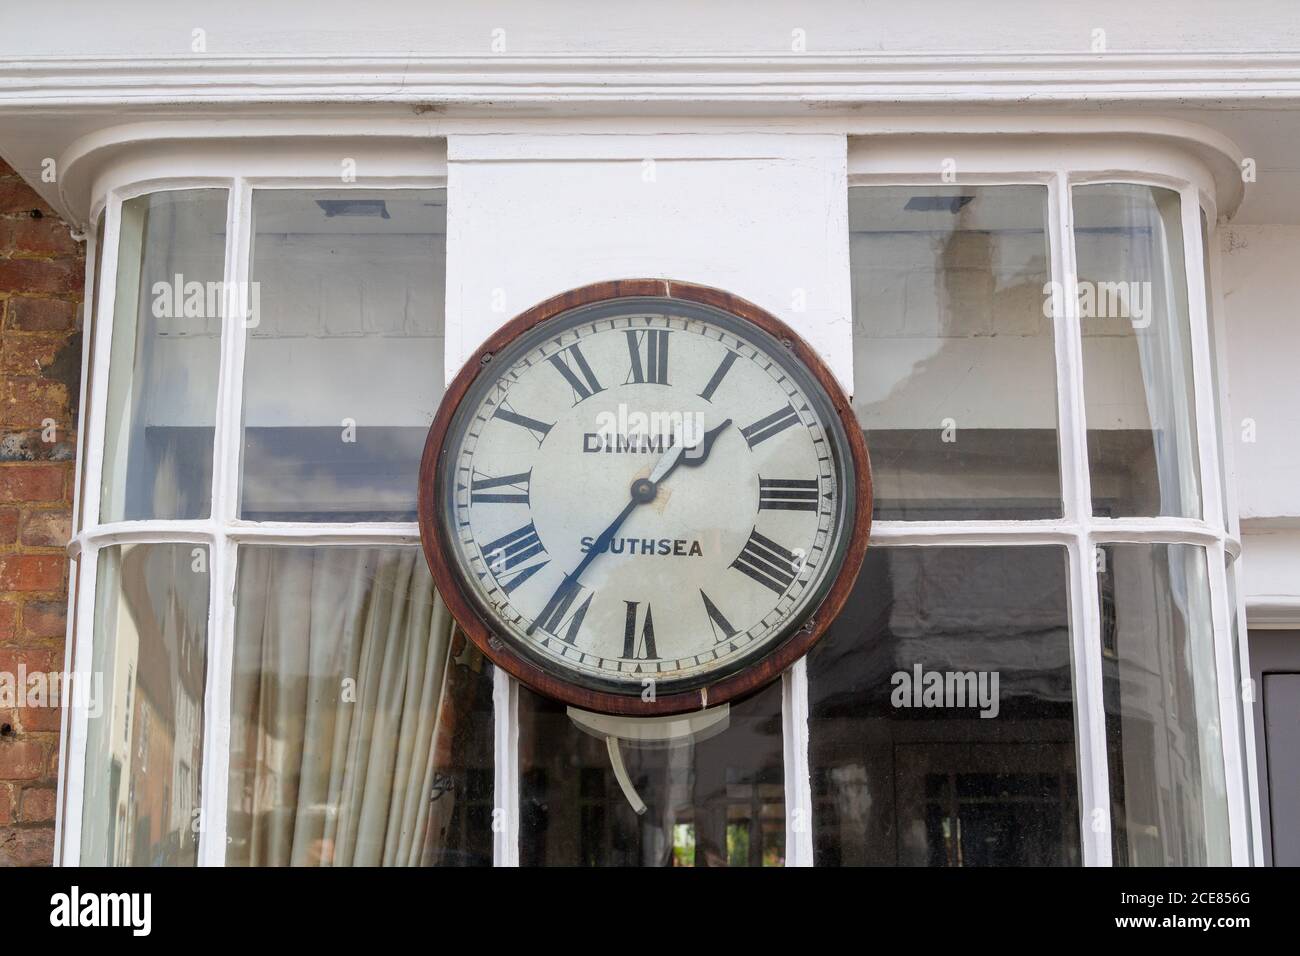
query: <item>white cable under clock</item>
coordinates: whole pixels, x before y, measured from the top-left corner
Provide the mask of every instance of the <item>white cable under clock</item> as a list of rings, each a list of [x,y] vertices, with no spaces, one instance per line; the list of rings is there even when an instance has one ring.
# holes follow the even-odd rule
[[[605,742],[615,777],[629,803],[639,816],[648,810],[632,783],[624,762],[620,743],[624,741],[641,748],[665,748],[689,742],[701,742],[725,730],[729,725],[730,704],[722,705],[688,714],[646,718],[611,716],[568,707],[567,714],[579,729]]]

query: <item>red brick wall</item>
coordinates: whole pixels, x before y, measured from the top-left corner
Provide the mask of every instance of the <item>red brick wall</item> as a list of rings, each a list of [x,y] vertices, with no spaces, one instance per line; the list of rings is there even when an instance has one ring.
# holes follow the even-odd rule
[[[70,531],[74,476],[75,434],[81,354],[80,315],[84,270],[84,246],[72,240],[68,228],[7,165],[0,161],[0,674],[16,681],[22,663],[28,673],[63,671],[68,568],[65,547]],[[0,698],[0,865],[48,864],[52,862],[60,709],[11,707]]]

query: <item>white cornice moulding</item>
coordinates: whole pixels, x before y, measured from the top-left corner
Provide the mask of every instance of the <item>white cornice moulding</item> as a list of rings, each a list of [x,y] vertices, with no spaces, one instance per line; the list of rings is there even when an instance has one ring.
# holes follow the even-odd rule
[[[68,222],[87,223],[96,171],[133,146],[155,155],[182,147],[220,149],[219,138],[262,149],[273,140],[406,140],[478,133],[572,131],[584,123],[596,132],[684,132],[695,124],[697,132],[794,132],[863,135],[1100,134],[1111,140],[1123,133],[1189,150],[1214,171],[1220,214],[1231,214],[1241,198],[1240,150],[1220,132],[1160,114],[1165,109],[1259,102],[1300,107],[1300,54],[1115,54],[1094,55],[835,55],[600,57],[279,56],[245,57],[200,54],[165,58],[92,57],[0,59],[0,153]],[[43,167],[51,158],[57,162],[58,184],[41,181]]]
[[[131,123],[129,108],[92,118],[87,130],[69,138],[69,128],[29,112],[0,125],[0,154],[19,144],[13,164],[68,222],[85,222],[106,188],[169,179],[219,179],[237,175],[260,177],[259,158],[281,163],[292,155],[300,175],[328,175],[341,150],[359,159],[364,152],[367,178],[381,181],[397,156],[418,157],[426,174],[443,175],[448,161],[495,161],[684,158],[704,160],[753,155],[753,143],[763,142],[763,156],[803,156],[819,138],[850,139],[849,173],[863,173],[862,156],[891,157],[889,142],[914,157],[943,143],[990,174],[1008,164],[1017,171],[1064,168],[1099,169],[1095,160],[1083,161],[1103,145],[1109,146],[1110,168],[1118,174],[1174,173],[1173,159],[1198,161],[1203,172],[1184,175],[1208,189],[1212,178],[1220,211],[1236,209],[1243,191],[1238,169],[1242,153],[1231,140],[1207,126],[1178,119],[1117,113],[1036,115],[1013,109],[999,115],[819,114],[761,123],[696,117],[652,118],[551,117],[449,117],[401,109],[398,115],[352,106],[301,105],[278,108],[270,117],[256,107],[220,106],[221,122],[188,111]],[[55,155],[61,172],[57,184],[41,182],[36,173],[42,155]],[[895,173],[908,164],[887,159]],[[749,145],[738,155],[740,141]]]
[[[168,106],[210,103],[274,103],[387,101],[438,105],[571,107],[586,104],[716,103],[827,106],[886,103],[1074,103],[1096,101],[1209,103],[1226,99],[1300,99],[1300,53],[1222,54],[1141,53],[924,55],[804,54],[630,57],[626,56],[576,57],[565,55],[463,57],[445,56],[283,56],[239,57],[210,54],[165,58],[103,57],[0,59],[0,109],[102,106],[127,104]]]
[[[1239,576],[1239,584],[1243,592],[1248,628],[1300,628],[1300,590],[1296,586],[1297,571],[1300,564],[1300,516],[1285,515],[1245,518],[1241,520],[1244,562]]]
[[[1248,629],[1300,629],[1300,599],[1292,595],[1247,595],[1246,600],[1246,615]]]

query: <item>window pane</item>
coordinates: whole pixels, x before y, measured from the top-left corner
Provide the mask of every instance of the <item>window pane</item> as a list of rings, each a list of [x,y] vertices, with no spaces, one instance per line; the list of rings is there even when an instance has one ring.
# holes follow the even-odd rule
[[[1081,860],[1065,549],[1044,547],[890,547],[870,550],[848,605],[809,656],[810,742],[815,862],[820,865],[976,866],[981,865],[1079,865]]]
[[[422,554],[411,547],[240,547],[232,688],[227,863],[243,865],[394,865],[491,863],[492,725],[490,669],[456,629],[449,612],[435,591]]]
[[[1152,516],[1201,517],[1201,509],[1185,265],[1179,196],[1175,191],[1141,185],[1107,184],[1075,187],[1073,193],[1089,459],[1094,515],[1107,517]]]
[[[1226,457],[1224,453],[1226,429],[1228,425],[1223,412],[1219,373],[1219,358],[1215,331],[1217,323],[1214,313],[1214,296],[1211,271],[1208,224],[1206,215],[1202,209],[1200,217],[1202,248],[1202,265],[1206,298],[1205,312],[1208,324],[1209,358],[1217,441],[1216,446],[1221,497],[1222,521],[1225,529],[1229,527],[1229,508]]]
[[[81,865],[195,865],[197,858],[203,719],[209,591],[208,549],[188,543],[109,546],[99,551],[93,651],[90,674]]]
[[[619,748],[629,777],[647,812],[638,816],[616,780],[605,740],[585,733],[570,720],[564,706],[520,687],[520,857],[522,865],[645,866],[781,866],[785,856],[785,813],[780,682],[731,707],[727,727],[718,734],[663,747],[620,741]]]
[[[1230,862],[1227,812],[1206,552],[1196,546],[1163,544],[1116,544],[1103,546],[1104,562],[1100,578],[1104,686],[1112,809],[1113,858],[1116,865],[1226,865]]]
[[[87,269],[93,269],[92,300],[88,312],[83,313],[83,327],[88,338],[86,353],[90,360],[83,363],[84,393],[88,400],[94,393],[94,359],[98,332],[100,327],[98,307],[106,268],[104,253],[104,242],[106,215],[102,210],[96,230],[94,262],[87,262]],[[83,466],[80,470],[74,533],[86,527],[85,514],[86,491],[88,479],[87,470]],[[86,462],[89,446],[89,428],[84,426],[78,440],[77,461]],[[80,422],[80,407],[71,409],[70,417],[73,422]],[[76,402],[80,402],[80,390],[72,389],[69,397]]]
[[[122,203],[114,303],[100,519],[104,521],[147,519],[198,519],[210,516],[212,452],[222,316],[227,191],[210,189],[154,193]]]
[[[877,519],[1026,519],[1060,517],[1062,510],[1058,466],[1055,361],[1049,299],[1050,261],[1047,238],[1047,189],[1041,186],[914,186],[850,188],[851,261],[854,303],[855,409],[871,450]]]
[[[1252,687],[1248,693],[1241,664],[1241,620],[1238,609],[1237,597],[1238,593],[1236,569],[1230,556],[1225,554],[1227,593],[1231,626],[1231,649],[1235,681],[1234,706],[1237,712],[1238,730],[1237,748],[1240,755],[1241,791],[1247,798],[1247,806],[1244,814],[1247,845],[1253,849],[1254,841],[1253,835],[1254,823],[1253,813],[1249,804],[1252,784],[1250,769],[1246,721],[1252,718],[1251,710],[1256,689]]]
[[[241,517],[253,520],[342,521],[415,521],[418,462],[442,389],[445,240],[445,199],[442,190],[318,191],[258,190],[253,199],[252,311],[246,349]]]

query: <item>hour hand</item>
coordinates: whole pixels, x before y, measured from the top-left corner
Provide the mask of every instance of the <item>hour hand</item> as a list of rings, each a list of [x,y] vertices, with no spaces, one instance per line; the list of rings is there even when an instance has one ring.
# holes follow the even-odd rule
[[[712,429],[706,431],[700,442],[683,452],[680,464],[690,467],[697,467],[707,459],[718,435],[731,424],[732,420],[728,418]]]
[[[730,418],[705,433],[699,441],[688,449],[679,444],[673,446],[658,462],[649,476],[648,480],[651,489],[669,476],[680,463],[695,468],[706,459],[718,434],[732,423]]]

